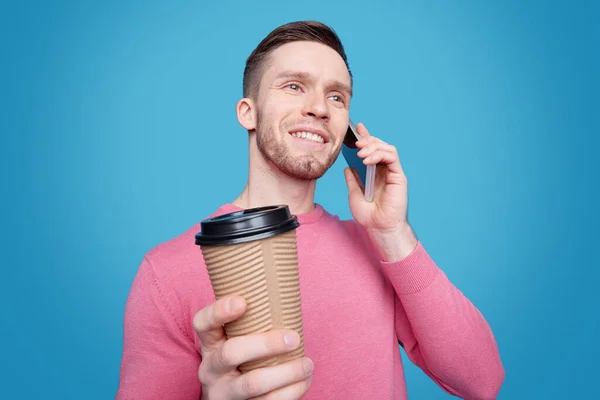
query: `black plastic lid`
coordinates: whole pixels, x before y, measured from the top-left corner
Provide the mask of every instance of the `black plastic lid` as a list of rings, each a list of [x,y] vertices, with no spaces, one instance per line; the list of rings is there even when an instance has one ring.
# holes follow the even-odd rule
[[[195,244],[200,246],[205,245],[218,245],[235,244],[258,240],[270,237],[287,232],[296,228],[300,225],[296,216],[291,215],[289,208],[285,205],[272,206],[262,207],[237,211],[201,221],[201,232],[195,235]]]

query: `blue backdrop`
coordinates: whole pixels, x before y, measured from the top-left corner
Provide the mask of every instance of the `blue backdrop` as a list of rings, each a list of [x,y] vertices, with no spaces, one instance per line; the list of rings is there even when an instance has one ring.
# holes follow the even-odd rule
[[[236,122],[234,105],[241,95],[241,77],[246,57],[268,31],[290,20],[316,19],[332,25],[344,41],[356,83],[352,119],[365,122],[372,133],[397,146],[409,180],[410,218],[417,233],[436,262],[485,315],[496,334],[507,376],[500,399],[600,398],[597,380],[599,319],[598,304],[598,188],[600,36],[598,2],[443,2],[358,1],[168,2],[151,1],[5,2],[0,6],[1,80],[2,268],[0,283],[2,352],[0,398],[109,399],[116,393],[122,345],[122,318],[128,290],[143,254],[157,244],[172,238],[239,193],[246,179],[247,135]],[[340,217],[349,218],[342,157],[318,184],[317,201]],[[413,399],[450,399],[404,356],[409,394]]]

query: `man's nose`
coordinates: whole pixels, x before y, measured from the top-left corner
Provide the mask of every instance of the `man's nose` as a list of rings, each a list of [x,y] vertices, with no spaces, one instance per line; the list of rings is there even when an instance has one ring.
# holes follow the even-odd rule
[[[329,109],[326,100],[324,96],[316,93],[312,93],[306,97],[306,101],[304,105],[303,111],[303,115],[328,120],[330,116],[329,113]]]

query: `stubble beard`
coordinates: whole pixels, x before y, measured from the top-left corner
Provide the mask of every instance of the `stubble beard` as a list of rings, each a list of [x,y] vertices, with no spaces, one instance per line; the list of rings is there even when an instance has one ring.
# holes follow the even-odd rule
[[[315,180],[321,178],[325,173],[334,163],[339,153],[339,149],[329,156],[325,162],[320,162],[317,158],[310,154],[298,156],[292,156],[289,149],[286,145],[284,139],[277,136],[283,134],[288,134],[287,126],[283,124],[279,127],[279,132],[273,132],[272,125],[263,119],[263,114],[257,111],[257,124],[256,128],[257,142],[257,147],[265,159],[269,161],[282,172],[291,177],[302,180]]]

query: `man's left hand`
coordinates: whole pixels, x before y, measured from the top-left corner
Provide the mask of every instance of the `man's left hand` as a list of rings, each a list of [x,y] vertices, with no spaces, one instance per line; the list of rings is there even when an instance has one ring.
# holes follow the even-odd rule
[[[372,239],[378,247],[383,258],[387,261],[395,261],[404,257],[410,253],[416,245],[416,240],[407,220],[407,179],[402,168],[398,153],[395,147],[371,135],[363,123],[358,123],[357,130],[362,137],[356,144],[361,150],[357,153],[365,165],[377,165],[373,201],[367,202],[358,180],[352,171],[347,167],[344,172],[349,191],[349,203],[351,212],[355,220],[366,229]]]

